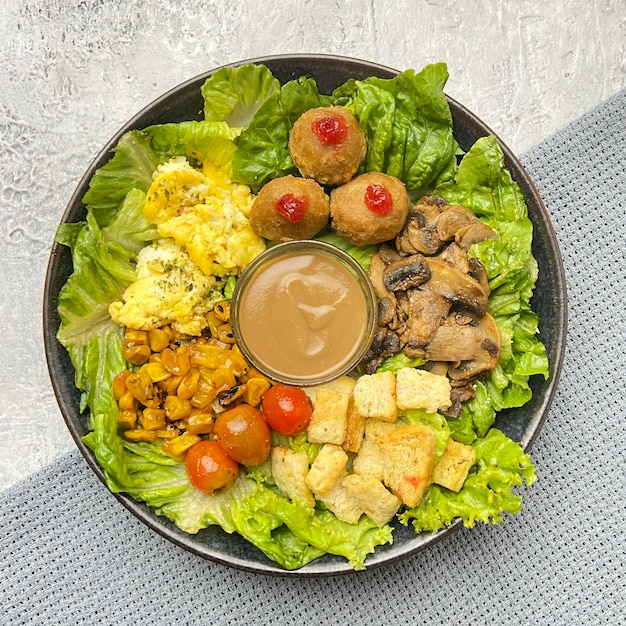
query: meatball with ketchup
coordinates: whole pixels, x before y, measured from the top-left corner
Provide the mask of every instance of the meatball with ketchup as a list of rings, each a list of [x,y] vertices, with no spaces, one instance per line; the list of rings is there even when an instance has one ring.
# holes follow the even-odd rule
[[[276,242],[311,238],[326,226],[329,218],[329,199],[321,186],[313,180],[289,175],[272,180],[264,185],[255,199],[250,214],[250,223],[255,233],[261,237]]]
[[[380,172],[370,172],[361,175],[332,191],[330,200],[331,226],[337,233],[355,245],[365,245],[381,243],[393,239],[403,227],[408,215],[410,202],[404,183],[397,178]]]
[[[288,146],[293,162],[304,177],[311,178],[324,185],[335,186],[348,182],[354,175],[366,154],[366,138],[353,114],[346,108],[339,106],[313,108],[302,114],[295,123],[290,133]]]

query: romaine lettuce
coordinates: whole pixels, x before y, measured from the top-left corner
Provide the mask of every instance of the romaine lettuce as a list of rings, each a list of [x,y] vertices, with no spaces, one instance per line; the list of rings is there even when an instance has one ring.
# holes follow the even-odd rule
[[[256,112],[265,101],[279,91],[281,85],[266,66],[248,63],[237,67],[225,67],[212,74],[204,83],[201,88],[201,92],[204,99],[204,118],[208,121],[225,121],[229,126],[246,128]]]

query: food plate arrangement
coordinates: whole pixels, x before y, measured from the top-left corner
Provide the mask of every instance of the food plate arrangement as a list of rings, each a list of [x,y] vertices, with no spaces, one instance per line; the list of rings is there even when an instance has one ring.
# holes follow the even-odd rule
[[[448,71],[443,63],[403,72],[343,57],[294,55],[259,58],[207,72],[166,93],[127,123],[108,143],[82,178],[65,212],[50,259],[45,288],[44,339],[53,389],[71,434],[91,468],[129,510],[152,529],[195,554],[242,569],[282,575],[321,576],[381,566],[423,550],[463,525],[500,520],[519,509],[522,497],[513,490],[535,480],[528,450],[540,429],[556,389],[564,353],[567,321],[565,279],[556,237],[540,196],[518,160],[478,118],[443,93]],[[385,349],[373,347],[352,375],[307,389],[313,416],[296,430],[275,425],[262,398],[278,386],[254,366],[255,353],[240,354],[228,320],[239,276],[277,241],[313,238],[341,249],[368,271],[378,297],[396,312],[380,307],[377,330],[386,338]],[[438,306],[446,305],[437,328],[455,323],[464,328],[490,327],[479,340],[484,359],[446,356],[444,340],[417,340],[408,312],[401,326],[396,319],[409,309],[407,293],[418,299],[434,289],[454,253],[467,268],[457,289],[427,296]],[[352,113],[365,141],[354,168],[339,181],[309,170],[304,149],[287,145],[300,116],[323,109],[318,136],[341,148],[353,117],[339,118],[325,107]],[[373,442],[406,445],[399,432],[430,441],[427,484],[416,487],[422,475],[374,478],[356,470],[366,425],[379,429]],[[212,377],[242,362],[236,376],[205,409],[198,387],[199,372],[188,377],[194,391],[168,390],[183,354],[194,354],[200,371],[214,357],[225,367],[212,366]],[[274,203],[284,223],[258,207],[263,189],[278,178],[296,186],[317,177],[323,199],[312,231],[293,235],[292,226],[307,226],[308,215],[288,189]],[[187,299],[197,296],[185,318],[149,305],[154,292],[137,286],[157,261],[162,275],[175,271]],[[362,422],[357,444],[331,439],[320,425],[323,400],[351,397]],[[220,417],[242,404],[267,420],[258,426],[265,453],[242,451]],[[208,490],[194,477],[190,459],[214,445],[231,453],[232,477]],[[425,257],[417,242],[428,230],[424,215],[445,215],[449,220],[466,220]],[[452,447],[472,456],[458,485],[431,479],[437,466]],[[375,217],[371,228],[356,220],[343,188],[370,174],[364,198]],[[453,397],[446,374],[457,390],[456,403],[407,399],[418,378],[447,384],[447,397]],[[308,459],[304,496],[278,473],[277,454]],[[214,206],[194,195],[210,179],[229,197]],[[362,395],[366,387],[377,402],[386,393],[395,399],[391,416],[378,413]],[[157,393],[154,397],[136,390],[141,368],[148,364]],[[376,488],[388,510],[370,509],[359,489]],[[384,214],[398,223],[379,237],[376,219]],[[329,475],[321,460],[331,463],[343,458],[342,474]],[[470,505],[463,489],[497,506]],[[131,339],[151,330],[150,348]],[[147,425],[162,414],[168,425]],[[400,218],[391,211],[407,203]],[[339,499],[328,494],[345,485]],[[389,421],[403,426],[389,434]],[[338,502],[354,504],[349,514]],[[215,243],[227,232],[227,243]]]

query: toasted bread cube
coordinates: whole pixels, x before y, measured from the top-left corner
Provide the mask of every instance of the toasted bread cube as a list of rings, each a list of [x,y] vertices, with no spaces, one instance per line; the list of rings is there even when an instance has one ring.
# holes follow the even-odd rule
[[[342,485],[363,510],[364,513],[378,525],[382,526],[388,523],[395,515],[402,503],[402,501],[387,490],[381,481],[371,477],[364,476],[357,474],[350,474],[342,480]]]
[[[342,446],[344,450],[351,452],[358,452],[363,441],[365,430],[366,417],[360,414],[356,409],[355,403],[353,395],[351,395],[348,404],[346,424],[346,434]]]
[[[319,389],[316,394],[314,407],[307,433],[308,441],[318,443],[329,443],[341,445],[345,438],[347,426],[347,415],[349,394],[329,388],[324,387]]]
[[[301,389],[305,392],[315,406],[315,404],[317,394],[320,389],[330,389],[351,395],[356,384],[356,380],[348,376],[342,376],[338,378],[321,385],[317,385],[304,387]]]
[[[371,477],[382,481],[385,474],[385,468],[384,470],[385,460],[382,450],[376,443],[375,437],[366,437],[364,440],[358,453],[354,459],[352,464],[353,472],[365,476]]]
[[[376,439],[376,443],[380,447],[385,460],[385,475],[383,481],[386,486],[409,507],[416,507],[431,484],[436,450],[436,436],[430,427],[420,424],[400,427]]]
[[[449,439],[446,449],[433,470],[432,481],[455,492],[459,492],[463,485],[471,468],[474,464],[476,460],[476,453],[473,447]]]
[[[359,520],[364,511],[355,498],[352,497],[348,491],[342,484],[342,479],[348,474],[344,471],[327,494],[323,496],[319,496],[319,500],[325,504],[331,512],[333,512],[338,519],[347,523],[356,524]]]
[[[312,465],[306,476],[306,484],[314,493],[324,496],[328,493],[344,470],[348,461],[348,455],[340,446],[333,444],[325,444],[320,450]]]
[[[398,427],[398,423],[392,423],[388,422],[378,419],[373,419],[371,418],[366,420],[365,429],[365,433],[366,437],[373,438],[394,431]]]
[[[396,397],[397,405],[400,410],[415,409],[422,409],[430,413],[435,413],[439,410],[448,409],[452,403],[450,396],[451,386],[446,376],[437,375],[427,371],[413,368],[401,368],[396,375]]]
[[[270,460],[272,473],[277,486],[289,499],[299,501],[310,507],[315,507],[315,499],[311,491],[306,484],[306,477],[309,470],[308,455],[304,452],[298,452],[283,446],[276,446],[271,448],[271,453]]]
[[[359,378],[354,389],[354,393],[355,405],[358,412],[366,417],[375,418],[390,422],[396,421],[397,417],[396,392],[396,378],[392,372],[387,371],[368,375],[364,375]]]

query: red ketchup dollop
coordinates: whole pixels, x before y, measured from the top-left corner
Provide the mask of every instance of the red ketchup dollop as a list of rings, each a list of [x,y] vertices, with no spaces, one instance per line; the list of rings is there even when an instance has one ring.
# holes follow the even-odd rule
[[[384,186],[377,184],[370,184],[367,188],[364,197],[364,202],[366,207],[373,212],[379,215],[387,215],[392,211],[393,205],[392,197],[389,191]]]
[[[303,218],[308,208],[309,202],[307,197],[297,197],[290,193],[287,193],[280,197],[276,203],[275,208],[278,213],[292,223],[296,223]]]
[[[325,116],[314,121],[311,125],[311,129],[323,145],[332,145],[336,146],[341,145],[345,140],[348,132],[348,128],[342,116]]]

